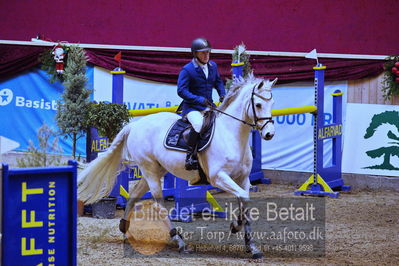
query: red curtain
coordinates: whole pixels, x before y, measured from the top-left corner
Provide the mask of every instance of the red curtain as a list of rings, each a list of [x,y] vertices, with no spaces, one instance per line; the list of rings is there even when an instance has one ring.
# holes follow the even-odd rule
[[[191,53],[181,52],[147,51],[127,50],[123,50],[121,66],[129,76],[160,82],[176,84],[178,75],[181,68],[192,59]],[[288,57],[264,56],[254,55],[249,59],[256,76],[271,79],[278,77],[279,83],[285,83],[301,81],[309,81],[313,80],[314,74],[312,67],[315,65],[315,60],[297,57]],[[383,68],[384,60],[339,59],[321,58],[320,63],[327,66],[325,77],[326,81],[338,81],[351,80],[375,76],[383,72]],[[17,74],[39,64],[38,57],[44,51],[49,50],[49,47],[12,45],[0,45],[0,79],[5,79]],[[120,50],[100,49],[94,49],[90,48],[85,50],[89,63],[112,71],[119,64],[113,58]],[[212,54],[210,58],[218,64],[222,78],[226,79],[231,77],[231,55],[227,54]]]
[[[32,46],[8,45],[0,44],[0,80],[3,80],[15,75],[16,75],[37,65],[40,63],[38,59],[40,54],[44,51],[48,49],[48,47]]]

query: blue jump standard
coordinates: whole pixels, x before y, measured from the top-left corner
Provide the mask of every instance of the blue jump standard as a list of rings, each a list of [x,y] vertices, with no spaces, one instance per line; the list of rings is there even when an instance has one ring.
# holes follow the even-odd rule
[[[314,142],[314,171],[310,178],[293,194],[298,195],[318,195],[329,196],[335,198],[339,197],[339,192],[335,191],[350,191],[350,186],[344,185],[341,169],[342,161],[342,112],[342,92],[338,90],[333,93],[333,123],[325,126],[324,117],[324,72],[326,67],[320,64],[319,64],[313,68],[315,72],[314,87],[315,85],[315,105],[317,108],[317,112],[313,114],[315,119],[313,136]],[[326,168],[324,165],[324,141],[329,139],[332,141],[332,164]]]
[[[215,216],[221,218],[226,218],[226,212],[222,211],[215,211],[211,205],[207,200],[207,193],[210,186],[205,185],[199,186],[188,186],[188,181],[176,177],[175,203],[175,207],[173,212],[169,216],[170,219],[174,221],[187,222],[192,222],[192,214],[207,213]]]
[[[2,224],[1,265],[41,265],[45,262],[51,263],[55,262],[60,265],[77,265],[77,163],[73,161],[68,161],[69,166],[51,167],[21,168],[9,169],[8,165],[3,164],[0,170],[2,193],[2,207],[1,214]]]

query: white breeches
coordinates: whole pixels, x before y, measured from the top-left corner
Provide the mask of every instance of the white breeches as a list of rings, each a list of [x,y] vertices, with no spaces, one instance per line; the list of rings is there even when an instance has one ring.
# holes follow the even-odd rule
[[[200,133],[201,127],[202,129],[203,121],[203,113],[199,111],[192,111],[188,113],[187,116],[188,121],[189,121],[194,129],[197,133]]]

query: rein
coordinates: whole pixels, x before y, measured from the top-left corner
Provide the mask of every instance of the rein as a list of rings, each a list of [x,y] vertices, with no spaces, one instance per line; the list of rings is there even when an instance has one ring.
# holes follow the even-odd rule
[[[258,118],[256,114],[254,103],[254,96],[256,96],[260,98],[265,101],[271,100],[272,96],[270,98],[266,98],[255,92],[255,90],[256,84],[253,88],[251,98],[252,109],[254,118],[254,123],[250,123],[244,120],[240,119],[220,110],[213,107],[210,109],[212,109],[218,112],[236,120],[242,122],[242,123],[251,127],[254,129],[263,130],[263,128],[269,123],[273,123],[274,125],[274,119],[273,121],[272,117],[262,117]],[[267,120],[267,121],[260,129],[257,125],[257,122],[261,121],[263,120]]]
[[[213,107],[211,109],[232,118],[245,124],[246,125],[251,126],[253,128],[257,126],[254,124],[249,123],[244,120],[240,119],[229,114]]]

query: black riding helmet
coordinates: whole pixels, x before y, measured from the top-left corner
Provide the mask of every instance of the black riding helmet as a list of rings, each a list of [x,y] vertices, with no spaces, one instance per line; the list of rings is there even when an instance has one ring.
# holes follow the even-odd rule
[[[210,51],[211,49],[211,45],[208,40],[207,40],[204,38],[198,38],[194,40],[193,40],[192,44],[191,49],[192,54],[195,56],[195,52],[204,51]]]

